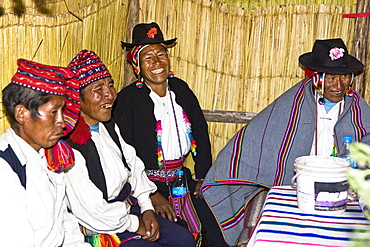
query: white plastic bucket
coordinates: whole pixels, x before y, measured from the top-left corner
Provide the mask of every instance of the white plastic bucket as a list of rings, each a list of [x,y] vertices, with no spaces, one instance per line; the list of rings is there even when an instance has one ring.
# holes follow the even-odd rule
[[[346,171],[350,168],[350,163],[344,159],[333,157],[311,156],[303,156],[295,159],[294,170],[296,173],[292,180],[292,186],[297,188],[297,200],[299,209],[307,212],[324,214],[328,215],[339,214],[346,210],[347,200],[348,192],[347,194],[348,186]]]

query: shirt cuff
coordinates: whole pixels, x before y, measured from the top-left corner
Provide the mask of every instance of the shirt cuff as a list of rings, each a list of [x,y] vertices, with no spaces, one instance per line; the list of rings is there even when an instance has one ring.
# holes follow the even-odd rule
[[[141,204],[139,204],[141,213],[146,212],[144,211],[150,210],[154,211],[154,208],[152,204],[150,198],[149,201],[147,201]]]
[[[130,222],[131,222],[130,226],[126,229],[127,231],[135,233],[139,228],[139,221],[138,216],[131,214],[129,214],[128,217],[130,218],[129,221]]]

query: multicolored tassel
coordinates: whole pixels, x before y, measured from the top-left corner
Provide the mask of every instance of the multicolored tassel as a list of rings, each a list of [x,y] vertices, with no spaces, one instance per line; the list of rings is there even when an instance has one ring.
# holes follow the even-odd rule
[[[45,149],[45,156],[47,160],[47,166],[49,170],[58,173],[62,172],[69,169],[74,164],[75,158],[73,151],[69,144],[63,140],[59,140],[56,145],[51,148],[47,149]]]
[[[189,120],[188,121],[188,117],[185,110],[183,108],[183,117],[185,122],[187,134],[191,142],[191,150],[194,156],[196,156],[197,155],[196,148],[197,147],[196,142],[192,135],[191,124]]]
[[[143,83],[142,81],[137,81],[136,84],[137,89],[138,88],[142,88],[144,84]]]
[[[353,89],[349,89],[346,93],[347,96],[352,97],[353,97],[354,93],[354,90]]]
[[[163,131],[162,127],[161,120],[157,120],[156,124],[156,128],[155,130],[157,133],[156,137],[157,137],[156,149],[158,166],[161,170],[162,168],[162,163],[163,159],[162,150],[163,152],[162,143],[162,137]],[[186,127],[186,132],[188,137],[189,137],[191,144],[191,151],[195,157],[197,155],[196,148],[197,147],[196,142],[192,135],[191,124],[186,113],[184,109],[183,110],[183,117]]]
[[[174,78],[174,72],[173,71],[169,71],[168,78]]]
[[[89,243],[94,247],[118,247],[121,245],[121,241],[120,240],[115,234],[111,235],[107,234],[97,234],[95,235],[89,236],[85,236],[85,241]]]

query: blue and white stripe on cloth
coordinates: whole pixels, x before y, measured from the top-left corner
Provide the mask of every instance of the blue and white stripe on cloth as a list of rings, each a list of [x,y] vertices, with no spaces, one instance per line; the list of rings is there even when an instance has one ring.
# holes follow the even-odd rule
[[[266,199],[265,205],[259,222],[247,247],[258,247],[301,246],[337,247],[352,246],[357,246],[352,241],[361,239],[369,241],[370,221],[365,218],[357,202],[352,203],[348,203],[346,211],[344,213],[336,215],[324,215],[307,213],[299,209],[297,205],[296,190],[288,186],[272,187]],[[368,233],[364,233],[367,229]]]

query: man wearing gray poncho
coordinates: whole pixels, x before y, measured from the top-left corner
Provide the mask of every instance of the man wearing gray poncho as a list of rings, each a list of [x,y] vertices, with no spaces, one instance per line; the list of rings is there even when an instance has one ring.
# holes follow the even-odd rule
[[[341,39],[316,40],[311,52],[305,53],[299,57],[299,62],[304,66],[307,77],[287,91],[254,117],[251,122],[240,130],[221,151],[206,177],[202,189],[203,196],[217,218],[227,243],[232,246],[236,245],[239,236],[243,228],[244,221],[248,219],[249,212],[245,209],[249,203],[259,192],[272,186],[289,185],[294,174],[293,165],[296,157],[308,155],[335,156],[345,151],[342,142],[343,136],[348,135],[353,137],[354,142],[364,142],[370,144],[370,107],[351,87],[354,76],[362,71],[363,65],[360,61],[348,54],[347,48]]]

